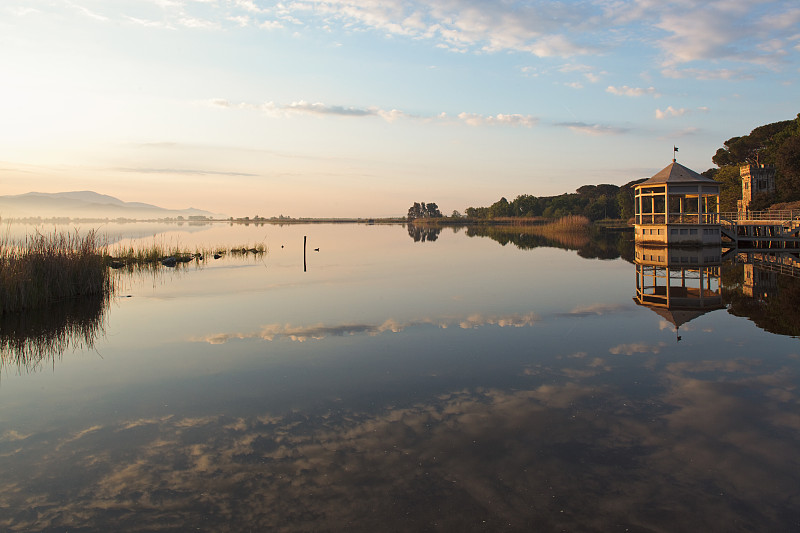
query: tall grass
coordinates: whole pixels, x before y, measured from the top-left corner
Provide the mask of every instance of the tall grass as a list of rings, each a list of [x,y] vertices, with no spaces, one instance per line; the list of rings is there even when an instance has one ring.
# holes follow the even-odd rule
[[[104,260],[106,246],[101,244],[95,231],[91,231],[82,237],[76,231],[72,233],[55,232],[47,234],[39,233],[26,237],[24,241],[14,242],[5,237],[0,242],[0,315],[38,308],[57,302],[93,295],[111,294],[111,278]]]
[[[115,247],[105,259],[108,265],[115,269],[123,269],[129,272],[158,270],[165,266],[173,266],[184,265],[191,262],[202,264],[212,257],[216,259],[229,254],[233,256],[244,256],[251,255],[259,257],[268,252],[268,248],[262,243],[235,246],[230,248],[224,247],[196,247],[192,249],[182,247],[176,244],[166,244],[155,241],[151,244],[120,246]]]
[[[578,215],[563,217],[543,224],[540,219],[535,223],[524,224],[508,223],[481,225],[474,226],[468,230],[468,234],[485,235],[501,242],[513,242],[519,246],[526,236],[544,239],[548,244],[544,242],[528,241],[536,242],[535,246],[549,245],[566,247],[570,249],[578,249],[587,245],[590,240],[591,224],[587,217]]]
[[[531,231],[538,234],[549,237],[561,236],[565,234],[579,234],[588,232],[591,226],[589,219],[582,215],[568,215],[560,218],[552,222],[533,226]]]

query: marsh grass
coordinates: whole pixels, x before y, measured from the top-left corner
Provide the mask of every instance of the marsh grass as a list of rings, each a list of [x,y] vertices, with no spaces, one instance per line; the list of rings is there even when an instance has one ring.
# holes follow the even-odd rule
[[[120,290],[126,276],[149,273],[158,276],[164,269],[185,267],[189,262],[200,266],[210,259],[229,255],[240,259],[246,256],[259,258],[269,251],[263,243],[228,247],[188,248],[156,242],[150,245],[118,247],[111,252],[94,230],[81,237],[77,230],[73,232],[36,233],[20,241],[13,241],[6,237],[0,239],[0,371],[14,368],[18,372],[31,372],[40,369],[47,362],[53,362],[69,349],[91,349],[99,335],[103,333],[109,303],[116,290]]]
[[[14,242],[5,237],[0,242],[0,315],[33,309],[76,298],[98,295],[111,294],[111,279],[104,260],[105,245],[101,244],[95,231],[91,231],[82,237],[76,231],[68,233],[57,232],[36,234],[26,237],[24,241]]]
[[[483,230],[471,230],[477,234],[486,234],[502,242],[514,241],[529,236],[545,239],[550,245],[566,247],[570,249],[578,249],[587,245],[590,241],[591,223],[587,217],[579,216],[568,216],[552,221],[542,223],[542,218],[525,224],[518,221],[482,226]],[[536,245],[545,245],[544,242]]]
[[[227,255],[241,257],[247,256],[260,257],[269,252],[267,246],[262,243],[238,245],[230,248],[224,247],[202,247],[186,248],[176,244],[168,244],[161,242],[153,242],[152,244],[133,246],[117,247],[112,250],[111,255],[105,256],[105,262],[114,269],[123,269],[130,272],[157,270],[166,267],[178,267],[193,263],[198,266],[205,264],[211,258],[216,259]]]
[[[591,222],[587,217],[580,215],[572,215],[563,217],[551,222],[529,226],[531,231],[543,236],[554,238],[556,236],[568,234],[584,234],[588,233],[591,227]]]
[[[199,266],[209,259],[229,255],[238,257],[251,256],[258,258],[267,253],[269,249],[262,243],[246,244],[229,248],[215,247],[184,248],[179,245],[155,242],[146,245],[118,247],[113,250],[99,238],[96,231],[92,230],[82,236],[76,231],[70,232],[35,233],[20,241],[12,241],[7,236],[0,239],[0,316],[44,307],[58,302],[98,295],[112,295],[114,282],[108,268],[131,272],[159,270],[168,267],[184,266],[191,262]]]

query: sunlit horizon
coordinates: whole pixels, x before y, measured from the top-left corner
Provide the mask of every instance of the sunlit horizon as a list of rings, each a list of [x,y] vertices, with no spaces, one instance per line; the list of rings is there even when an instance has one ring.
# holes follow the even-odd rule
[[[354,217],[400,216],[413,201],[433,201],[446,213],[525,194],[547,196],[570,192],[585,184],[621,184],[652,175],[669,163],[677,145],[679,162],[699,172],[712,167],[711,157],[727,138],[748,134],[756,126],[796,117],[800,45],[800,8],[786,1],[653,4],[647,1],[513,2],[498,4],[467,0],[423,2],[298,1],[287,4],[254,0],[10,0],[0,7],[0,67],[4,75],[0,90],[0,195],[87,190],[171,209],[197,208],[233,216]]]

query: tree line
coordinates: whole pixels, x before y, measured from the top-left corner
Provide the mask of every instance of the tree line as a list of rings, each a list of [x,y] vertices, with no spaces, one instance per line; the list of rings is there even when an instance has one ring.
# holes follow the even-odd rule
[[[504,197],[488,207],[470,207],[465,210],[465,214],[468,218],[479,219],[490,219],[510,217],[533,217],[556,218],[571,215],[583,215],[591,220],[628,218],[633,216],[633,186],[643,180],[636,180],[622,186],[609,184],[593,185],[585,185],[577,189],[575,193],[565,193],[560,195],[538,197],[526,194],[518,196],[510,202]]]
[[[777,122],[760,126],[752,130],[748,135],[733,137],[724,142],[712,158],[712,162],[718,167],[702,172],[704,176],[710,177],[721,183],[720,210],[725,211],[736,211],[738,201],[742,196],[741,181],[739,167],[746,164],[761,164],[776,166],[776,191],[771,194],[761,193],[755,195],[751,204],[752,210],[762,210],[776,203],[800,201],[800,112],[795,119]]]
[[[764,194],[754,199],[751,205],[754,210],[764,209],[776,203],[800,201],[800,113],[795,119],[778,122],[757,127],[750,134],[727,139],[711,159],[716,166],[701,173],[721,183],[720,211],[735,211],[742,194],[739,167],[747,163],[772,165],[776,166],[776,193]],[[582,186],[573,193],[540,197],[524,194],[510,201],[504,197],[487,207],[468,207],[465,211],[465,216],[471,219],[491,219],[515,217],[534,217],[557,218],[570,215],[583,215],[594,221],[607,218],[627,220],[634,216],[634,186],[648,178],[641,178],[629,182],[622,186],[607,184]],[[452,216],[461,216],[457,211]]]

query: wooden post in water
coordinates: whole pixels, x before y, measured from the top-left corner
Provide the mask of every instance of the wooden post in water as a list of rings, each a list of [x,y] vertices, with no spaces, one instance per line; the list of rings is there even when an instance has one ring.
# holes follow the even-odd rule
[[[306,259],[306,250],[307,236],[304,236],[304,272],[308,271],[307,270]]]

